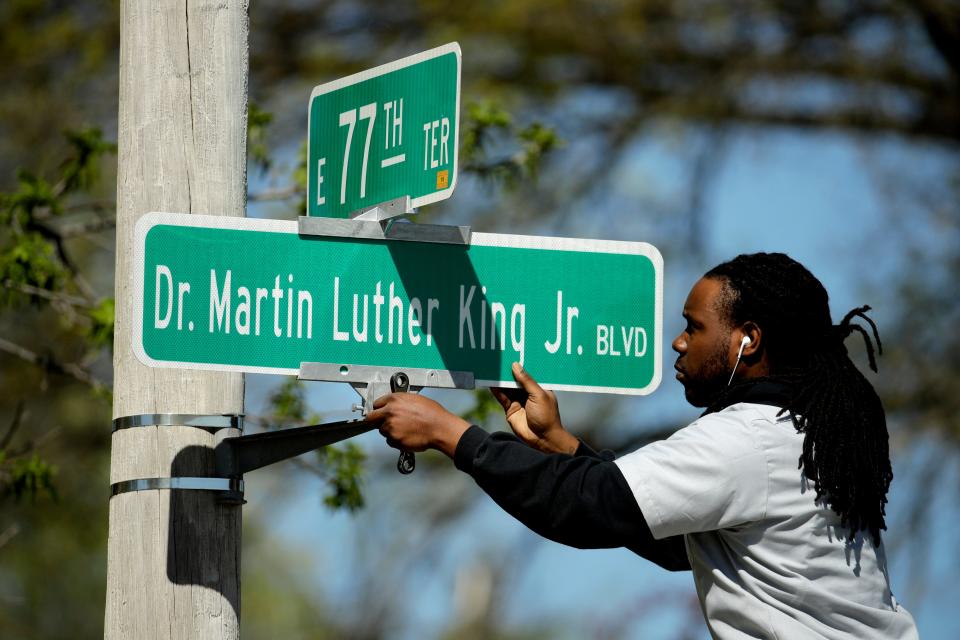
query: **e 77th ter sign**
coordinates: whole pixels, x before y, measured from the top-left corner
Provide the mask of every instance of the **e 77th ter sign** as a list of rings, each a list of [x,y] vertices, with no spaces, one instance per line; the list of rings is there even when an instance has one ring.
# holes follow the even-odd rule
[[[151,212],[137,222],[134,349],[139,359],[151,366],[294,374],[307,362],[472,372],[479,386],[513,386],[510,364],[518,360],[546,386],[554,389],[647,395],[661,380],[662,304],[662,259],[656,248],[646,243],[473,233],[470,246],[298,235],[296,222]]]
[[[308,109],[307,215],[345,218],[364,208],[409,195],[412,208],[449,198],[456,184],[460,90],[461,52],[458,43],[452,43],[318,86],[311,93]]]

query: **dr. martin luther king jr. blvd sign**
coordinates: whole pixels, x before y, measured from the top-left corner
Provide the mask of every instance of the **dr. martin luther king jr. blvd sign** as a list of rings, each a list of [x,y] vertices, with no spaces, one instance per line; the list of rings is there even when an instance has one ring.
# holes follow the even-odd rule
[[[153,366],[299,375],[305,362],[337,365],[346,375],[353,365],[472,373],[476,386],[514,386],[510,365],[518,360],[547,387],[562,390],[634,394],[650,394],[661,380],[662,304],[662,259],[656,248],[646,243],[473,233],[469,245],[300,235],[297,222],[151,212],[139,220],[136,231],[134,349],[140,361]]]

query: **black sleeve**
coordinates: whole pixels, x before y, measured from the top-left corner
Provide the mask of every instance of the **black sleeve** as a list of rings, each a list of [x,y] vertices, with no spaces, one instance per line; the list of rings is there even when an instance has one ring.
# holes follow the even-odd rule
[[[576,457],[584,456],[596,458],[607,461],[613,461],[615,458],[615,454],[609,450],[602,450],[598,452],[581,440],[580,441],[577,449],[573,455]]]
[[[545,454],[529,447],[511,434],[501,432],[490,434],[473,425],[464,433],[456,449],[454,459],[457,468],[471,475],[482,489],[502,508],[538,534],[560,543],[579,548],[611,548],[623,546],[666,569],[676,571],[690,569],[682,536],[655,540],[623,475],[614,462],[598,454],[582,443],[574,456],[562,454]]]

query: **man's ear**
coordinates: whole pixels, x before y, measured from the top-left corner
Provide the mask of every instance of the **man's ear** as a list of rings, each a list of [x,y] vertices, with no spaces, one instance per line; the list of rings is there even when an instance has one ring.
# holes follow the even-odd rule
[[[761,329],[754,321],[746,321],[741,328],[741,334],[751,340],[743,349],[743,357],[748,358],[761,352],[763,338]]]

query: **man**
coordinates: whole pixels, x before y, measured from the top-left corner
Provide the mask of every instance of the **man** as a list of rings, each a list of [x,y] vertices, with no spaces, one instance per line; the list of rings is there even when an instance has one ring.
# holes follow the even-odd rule
[[[864,308],[852,310],[836,327],[831,321],[826,289],[807,269],[784,254],[751,254],[716,266],[694,285],[682,311],[687,324],[671,345],[678,354],[675,369],[690,404],[707,409],[699,419],[668,438],[616,460],[592,451],[562,427],[556,400],[515,363],[513,371],[520,390],[494,389],[515,435],[485,433],[426,398],[399,393],[378,398],[370,415],[393,447],[417,451],[433,447],[445,453],[504,509],[545,537],[580,548],[625,547],[669,570],[692,570],[708,628],[716,638],[916,638],[915,623],[890,592],[881,533],[891,476],[884,411],[875,391],[847,356],[843,341],[854,330],[864,335],[871,367],[876,369],[870,334],[850,320],[859,316],[870,324],[879,349],[879,337]]]

